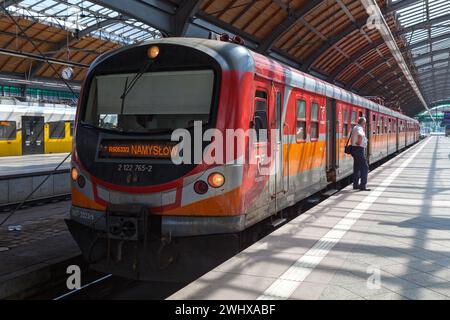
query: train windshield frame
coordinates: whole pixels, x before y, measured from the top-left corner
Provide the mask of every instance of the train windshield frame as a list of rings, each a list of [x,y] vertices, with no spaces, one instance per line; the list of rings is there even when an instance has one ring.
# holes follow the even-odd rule
[[[101,129],[123,133],[140,133],[145,134],[159,132],[166,132],[178,129],[187,129],[194,126],[194,121],[201,121],[203,125],[209,124],[211,116],[214,97],[215,73],[213,69],[203,69],[199,70],[184,70],[145,72],[126,97],[122,98],[125,90],[130,82],[135,77],[135,73],[116,73],[97,75],[92,79],[86,105],[86,109],[82,123]]]

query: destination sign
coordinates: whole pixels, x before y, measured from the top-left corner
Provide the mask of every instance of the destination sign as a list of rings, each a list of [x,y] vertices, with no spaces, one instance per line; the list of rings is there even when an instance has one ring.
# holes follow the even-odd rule
[[[172,142],[138,141],[120,140],[103,140],[100,145],[99,158],[135,158],[158,159],[170,159],[176,143]]]

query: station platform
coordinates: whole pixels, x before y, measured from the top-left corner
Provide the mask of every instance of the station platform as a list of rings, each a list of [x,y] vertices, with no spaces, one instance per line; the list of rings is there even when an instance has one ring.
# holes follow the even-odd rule
[[[6,206],[13,206],[26,200],[33,201],[38,201],[68,195],[70,194],[70,157],[55,171],[56,167],[69,155],[65,153],[63,154],[29,155],[25,156],[9,157],[0,157],[0,208]]]
[[[67,155],[67,153],[63,153],[61,154],[48,154],[32,155],[8,157],[0,157],[0,177],[19,176],[49,172],[55,169]],[[70,166],[70,158],[59,168],[62,170],[69,170]]]
[[[80,252],[75,242],[72,238],[65,224],[64,219],[69,217],[70,201],[61,201],[41,206],[34,206],[19,211],[8,220],[6,224],[0,227],[0,299],[15,298],[28,298],[38,291],[51,286],[65,274],[67,266],[73,264],[78,264],[81,259]],[[8,226],[21,226],[21,231],[9,231]],[[0,213],[0,221],[4,220],[8,213]]]
[[[306,299],[310,300],[329,299],[349,300],[358,299],[450,299],[450,138],[440,137],[429,137],[395,158],[374,170],[369,176],[369,192],[356,191],[349,186],[261,240],[168,298],[172,300],[183,299],[234,299]]]

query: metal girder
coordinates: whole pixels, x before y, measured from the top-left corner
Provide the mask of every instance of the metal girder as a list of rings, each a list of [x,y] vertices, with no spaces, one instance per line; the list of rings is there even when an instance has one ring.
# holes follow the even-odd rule
[[[450,96],[450,90],[448,86],[444,86],[446,87],[441,87],[435,90],[432,90],[426,91],[426,94],[427,98],[430,102],[438,100],[442,100]]]
[[[386,100],[399,100],[405,99],[409,97],[413,97],[417,99],[417,101],[419,101],[415,94],[413,92],[406,90],[398,90],[402,87],[398,85],[388,89],[390,94],[382,95],[386,97],[385,101]],[[392,94],[390,91],[394,91],[395,93],[396,94]]]
[[[404,95],[401,99],[397,100],[400,104],[401,106],[405,106],[405,104],[410,104],[421,105],[421,103],[419,99],[413,93],[412,95],[408,94],[409,95]],[[419,110],[423,110],[423,107],[418,107]],[[403,108],[406,109],[410,112],[409,108],[410,110],[409,106],[408,108]]]
[[[450,33],[446,33],[438,36],[432,37],[429,40],[428,38],[426,39],[413,44],[411,44],[407,47],[410,49],[413,49],[421,47],[437,41],[444,40],[448,40],[450,37]]]
[[[369,90],[372,92],[376,92],[385,87],[386,85],[387,87],[391,86],[391,83],[401,80],[399,79],[404,77],[402,76],[404,75],[400,74],[400,78],[399,75],[395,75],[393,76],[391,75],[387,78],[383,80],[380,80],[384,78],[385,77],[383,77],[376,79],[382,82],[381,84],[377,81],[375,82],[379,85],[375,86],[377,87],[371,88],[367,86],[366,86],[362,89]]]
[[[424,109],[419,106],[418,106],[417,102],[413,101],[414,100],[410,100],[408,101],[401,101],[399,102],[400,106],[401,109],[405,112],[404,110],[406,110],[406,114],[410,116],[411,117],[413,117]]]
[[[174,35],[176,34],[175,21],[175,16],[176,10],[175,6],[167,2],[159,0],[148,0],[144,1],[132,0],[127,0],[126,3],[122,0],[90,0],[90,2],[94,3],[118,12],[129,17],[137,20],[164,32]]]
[[[191,23],[197,26],[201,26],[205,25],[205,29],[206,28],[219,33],[227,31],[235,35],[239,35],[245,41],[245,45],[249,48],[253,50],[257,48],[259,41],[256,37],[245,32],[228,24],[223,21],[199,11],[199,13],[195,15],[197,19]],[[274,59],[290,66],[294,68],[299,69],[300,65],[296,59],[288,54],[278,49],[274,48],[269,54],[268,52],[268,56]]]
[[[431,52],[431,51],[426,53],[415,56],[412,59],[415,61],[432,56],[433,56],[444,53],[450,53],[450,48],[444,48],[446,49],[441,49],[435,50]],[[420,67],[420,65],[416,66],[419,67]]]
[[[396,1],[395,3],[392,3],[390,0],[387,6],[387,11],[390,12],[397,11],[401,9],[405,8],[419,2],[421,2],[424,0],[404,0],[400,1]]]
[[[259,41],[255,36],[251,35],[240,29],[234,27],[221,20],[218,19],[213,16],[208,15],[202,12],[199,12],[196,16],[196,17],[213,25],[220,28],[220,29],[225,30],[239,36],[246,41],[246,45],[254,49],[257,48]],[[193,23],[197,23],[196,19]]]
[[[427,75],[431,73],[435,73],[434,72],[446,69],[448,69],[448,65],[444,67],[433,68],[429,70],[425,71],[418,72],[418,77],[419,75],[418,79],[420,80],[422,75]],[[448,59],[445,61],[449,61]]]
[[[333,81],[344,71],[352,64],[354,63],[369,52],[375,49],[384,44],[384,41],[385,40],[381,39],[377,41],[370,44],[369,47],[365,47],[361,48],[344,63],[343,63],[337,68],[333,72],[330,76],[330,79]]]
[[[24,76],[26,75],[7,72],[2,72],[0,75],[0,84],[12,85],[10,84],[16,85],[33,86],[33,88],[42,89],[59,89],[57,90],[67,89],[66,85],[55,79],[38,77],[36,79],[30,80]],[[75,81],[68,81],[69,85],[75,90],[73,91],[80,92],[81,82]]]
[[[436,101],[431,103],[430,106],[431,108],[442,105],[446,104],[450,104],[450,99],[443,99],[445,100]]]
[[[302,67],[302,71],[309,71],[310,69],[322,55],[326,53],[329,49],[334,47],[337,43],[357,30],[360,30],[363,26],[367,24],[367,18],[365,17],[356,21],[341,32],[337,36],[332,39],[328,39],[328,41],[325,41],[323,45],[316,51],[319,54],[314,54],[309,57],[305,61]]]
[[[9,7],[9,6],[17,4],[23,1],[24,0],[2,0],[4,1],[0,1],[0,5],[1,5],[5,8]]]
[[[84,37],[97,30],[105,27],[115,23],[115,22],[122,17],[118,17],[113,19],[107,19],[99,22],[92,26],[86,28],[80,31],[76,37],[71,36],[69,40],[65,40],[55,45],[52,49],[48,50],[54,52],[51,56],[51,58],[56,58],[58,55],[64,48],[69,47],[79,41],[79,39]],[[33,78],[46,63],[41,61],[35,65],[32,69],[30,73],[30,78]]]
[[[377,59],[376,61],[368,66],[362,70],[346,85],[346,89],[350,89],[359,81],[368,74],[371,74],[374,70],[378,69],[381,65],[389,63],[393,65],[389,68],[389,70],[392,66],[398,68],[397,63],[396,63],[394,58],[393,57],[388,58],[380,57],[381,61]],[[393,60],[394,59],[394,60],[393,64],[389,62]],[[400,69],[399,72],[401,73]]]
[[[448,91],[443,91],[438,94],[435,94],[429,93],[427,97],[431,103],[435,101],[440,101],[445,99],[449,97],[450,95],[446,93]],[[450,89],[448,92],[450,93]]]
[[[429,82],[430,80],[432,81],[434,79],[440,79],[447,76],[447,74],[441,74],[437,75],[433,75],[429,77],[423,78],[419,78],[419,81],[423,84]]]
[[[11,32],[9,32],[1,30],[0,33],[0,35],[4,35],[16,39],[28,40],[29,39],[25,36],[24,35]],[[51,41],[40,39],[35,39],[36,42],[43,43],[50,45],[54,45],[57,43]]]
[[[190,19],[199,11],[200,3],[201,5],[201,0],[184,0],[179,8],[176,12],[175,19],[174,23],[175,35],[180,36],[185,35]]]
[[[399,91],[399,89],[403,88],[405,92],[410,92],[409,89],[408,85],[406,85],[402,82],[399,83],[394,85],[391,85],[389,89],[397,92]],[[415,96],[413,92],[412,94]],[[393,83],[392,81],[391,83]]]
[[[415,65],[415,66],[417,69],[427,67],[434,66],[434,65],[439,63],[448,62],[450,63],[450,59],[448,58],[444,58],[446,59],[441,59],[435,60],[432,62],[427,63],[420,65]],[[421,71],[418,71],[418,73],[419,75]]]
[[[397,34],[403,34],[417,30],[426,29],[432,28],[434,24],[445,22],[450,20],[450,14],[446,14],[429,20],[430,21],[424,21],[401,29]]]
[[[39,55],[31,53],[21,52],[11,50],[7,49],[0,49],[0,54],[9,56],[22,58],[40,61],[48,61],[55,64],[73,67],[86,68],[90,67],[89,66],[84,64],[74,62],[70,62],[65,60],[43,57]]]
[[[173,4],[168,1],[156,0],[148,0],[144,1],[132,0],[127,0],[125,5],[124,0],[92,0],[92,2],[118,12],[144,23],[170,35],[179,36],[185,35],[190,20],[199,10],[201,0],[184,0],[178,8]]]
[[[412,99],[406,99],[408,100],[399,101],[400,106],[402,109],[403,110],[407,110],[407,114],[413,117],[418,113],[422,111],[423,111],[423,107],[420,107],[420,103],[421,102],[417,103],[419,100],[416,101]]]
[[[288,12],[288,17],[272,31],[268,37],[262,41],[258,48],[258,52],[265,52],[269,50],[277,40],[281,38],[282,35],[289,30],[298,22],[303,19],[303,17],[324,1],[322,0],[310,0],[302,7],[295,11]]]
[[[407,96],[406,98],[402,99],[399,101],[400,105],[410,104],[414,102],[414,101],[418,101],[420,103],[416,96]],[[423,110],[423,108],[419,107],[416,108],[419,110]],[[408,108],[408,112],[410,110],[409,106]]]
[[[421,87],[425,90],[429,90],[434,88],[438,88],[443,85],[447,85],[446,80],[445,78],[441,78],[436,80],[439,82],[430,81],[432,82],[424,83],[425,84]]]

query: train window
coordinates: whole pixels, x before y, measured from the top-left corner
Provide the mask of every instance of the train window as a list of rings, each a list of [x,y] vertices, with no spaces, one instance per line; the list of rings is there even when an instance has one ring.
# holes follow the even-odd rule
[[[319,137],[319,107],[317,103],[313,102],[311,106],[311,139],[318,139]]]
[[[306,102],[302,100],[297,100],[297,112],[296,131],[296,135],[297,141],[305,141],[307,136],[306,131]]]
[[[372,116],[372,134],[375,135],[377,134],[376,129],[376,116],[374,113]]]
[[[200,122],[204,125],[209,123],[213,104],[213,96],[215,77],[213,70],[190,70],[184,71],[150,72],[142,75],[132,88],[128,88],[135,74],[127,73],[99,75],[94,78],[90,88],[85,112],[83,122],[99,128],[117,131],[124,133],[144,133],[167,132],[174,130],[193,127],[195,122]],[[124,87],[129,89],[128,94],[124,95]],[[260,92],[261,96],[267,97],[267,93]]]
[[[65,122],[63,121],[59,121],[57,122],[50,122],[49,125],[49,138],[52,139],[64,139],[65,137]]]
[[[363,112],[361,111],[360,110],[359,115],[360,118],[363,117]]]
[[[0,121],[0,140],[15,140],[16,138],[16,122],[14,121]]]
[[[260,90],[256,91],[255,97],[258,98],[264,99],[267,100],[267,93],[264,91],[258,91]]]
[[[377,124],[377,134],[381,134],[382,133],[381,130],[382,130],[381,128],[383,120],[383,117],[379,117]]]
[[[388,132],[391,133],[392,133],[392,120],[390,117],[389,119]]]
[[[267,99],[261,97],[263,96],[267,97],[267,92],[257,90],[255,96],[255,103],[254,124],[254,128],[256,132],[256,136],[257,142],[267,142],[268,119],[267,114]]]
[[[347,107],[343,107],[345,108],[344,111],[343,129],[343,133],[345,137],[347,137],[349,133],[348,126],[348,112]]]
[[[351,122],[352,124],[356,124],[356,111],[353,111],[352,114],[351,118]]]

